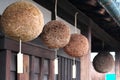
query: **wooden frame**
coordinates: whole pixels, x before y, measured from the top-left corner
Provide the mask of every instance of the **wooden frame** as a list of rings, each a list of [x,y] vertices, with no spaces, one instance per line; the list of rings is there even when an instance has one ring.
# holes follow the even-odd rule
[[[48,75],[48,80],[53,80],[54,78],[54,68],[51,67],[54,67],[54,61],[55,55],[54,51],[40,47],[39,45],[36,45],[29,42],[27,43],[22,43],[22,52],[24,55],[24,64],[23,62],[24,66],[24,73],[22,74],[17,74],[16,71],[17,70],[15,66],[16,66],[17,63],[16,62],[12,62],[16,59],[12,60],[11,56],[12,56],[13,53],[16,58],[17,58],[16,55],[18,52],[19,46],[18,42],[5,37],[1,37],[0,40],[0,62],[2,66],[0,66],[0,79],[3,80],[9,80],[13,79],[16,80],[17,77],[17,80],[34,80],[35,76],[33,76],[37,73],[34,72],[37,71],[37,70],[35,70],[36,67],[40,68],[38,70],[39,70],[37,74],[38,78],[38,80],[43,80],[44,72],[44,60],[47,59],[48,59],[50,66],[48,66],[49,70],[48,68],[49,71],[48,71],[50,75]],[[13,69],[15,74],[16,74],[16,77],[15,78],[11,78],[11,67],[13,67],[13,65],[15,69]],[[36,59],[39,61],[36,63],[35,59]],[[38,66],[36,66],[37,63]],[[13,71],[12,72],[13,74]]]

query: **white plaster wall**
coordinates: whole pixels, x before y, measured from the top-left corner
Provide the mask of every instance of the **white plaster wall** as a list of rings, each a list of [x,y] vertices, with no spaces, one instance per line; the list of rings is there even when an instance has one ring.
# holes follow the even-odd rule
[[[70,34],[75,33],[75,26],[74,26],[63,19],[59,17],[56,18],[61,21],[62,21],[67,25],[70,27],[71,32],[72,33]],[[81,30],[77,29],[77,33],[80,33],[80,31]]]
[[[5,8],[10,4],[18,0],[0,0],[0,14],[2,14]]]
[[[33,2],[35,5],[39,7],[43,14],[44,18],[44,22],[46,23],[51,20],[51,12],[43,7],[36,3],[31,0],[27,0]],[[0,13],[1,15],[6,8],[8,6],[14,2],[18,1],[20,0],[0,0]]]

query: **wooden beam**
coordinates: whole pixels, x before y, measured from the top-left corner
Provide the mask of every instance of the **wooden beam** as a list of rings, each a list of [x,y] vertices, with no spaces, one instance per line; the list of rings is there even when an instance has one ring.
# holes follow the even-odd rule
[[[86,25],[87,26],[91,25],[92,32],[93,36],[94,36],[101,40],[105,42],[114,48],[119,49],[120,49],[120,42],[119,42],[112,37],[106,32],[102,29],[96,24],[88,17],[86,15],[76,9],[75,7],[66,0],[62,1],[64,0],[59,0],[59,2],[58,6],[65,10],[67,13],[68,11],[68,14],[74,15],[76,11],[77,12],[78,11],[79,13],[78,17],[79,21]],[[62,6],[65,5],[67,6]]]
[[[117,50],[120,49],[120,42],[119,42],[112,37],[106,32],[102,29],[95,23],[87,16],[79,10],[72,4],[67,0],[58,0],[58,16],[62,17],[64,19],[69,22],[69,23],[74,24],[74,14],[77,12],[79,12],[78,19],[78,24],[79,22],[78,26],[80,29],[84,28],[90,25],[91,25],[92,29],[92,36],[94,36],[108,44],[116,50],[117,48]],[[37,0],[33,0],[36,1],[40,4],[42,3],[39,3],[43,1],[41,0],[37,1],[39,0]],[[53,3],[54,0],[51,1],[52,5],[51,6],[53,5],[54,1]],[[83,24],[86,26],[82,26],[81,28],[81,24]],[[45,7],[51,9],[49,8],[50,6],[49,6],[47,6]],[[45,5],[49,4],[50,5],[50,3],[46,3]]]
[[[51,50],[44,48],[39,45],[33,44],[29,42],[25,42],[27,43],[22,43],[22,53],[29,55],[38,56],[38,57],[42,57],[50,59],[54,59],[55,57],[55,55],[53,54],[55,54],[53,50]],[[1,46],[0,44],[0,49],[5,49],[18,52],[19,50],[19,42],[13,40],[5,37],[1,38],[0,37],[0,42]]]
[[[99,27],[97,27],[99,26],[92,21],[91,22],[92,28],[92,32],[93,36],[94,36],[103,41],[112,47],[114,48],[112,49],[119,50],[120,48],[120,42],[119,42],[109,35],[109,34]]]

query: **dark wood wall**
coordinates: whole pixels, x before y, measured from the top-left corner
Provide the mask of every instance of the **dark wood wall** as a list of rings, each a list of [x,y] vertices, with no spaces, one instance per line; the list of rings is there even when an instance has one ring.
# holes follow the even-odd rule
[[[17,74],[17,60],[18,46],[19,48],[18,42],[15,41],[7,38],[5,37],[1,37],[3,38],[0,38],[1,45],[0,46],[0,76],[0,80],[73,80],[72,77],[72,69],[73,59],[68,57],[64,57],[64,55],[58,55],[58,57],[59,65],[58,63],[59,69],[59,73],[56,77],[54,74],[54,60],[55,56],[54,51],[46,49],[43,48],[38,45],[37,45],[30,43],[22,43],[22,52],[24,55],[24,73],[22,74]],[[76,60],[77,68],[77,78],[74,80],[80,80],[80,62],[77,58]]]
[[[59,73],[56,80],[73,80],[72,77],[72,71],[73,59],[68,58],[60,56],[58,56],[59,66],[58,64]],[[74,80],[80,80],[80,62],[81,61],[77,60],[76,60],[75,64],[76,62],[77,71],[76,76],[78,77]]]
[[[4,37],[0,38],[0,65],[1,63],[0,68],[0,80],[54,80],[54,57],[55,59],[54,51],[46,49],[43,48],[37,45],[30,43],[23,43],[22,46],[22,52],[24,55],[24,63],[23,61],[24,67],[24,73],[22,74],[17,74],[17,60],[18,46],[19,48],[18,42],[12,40]]]

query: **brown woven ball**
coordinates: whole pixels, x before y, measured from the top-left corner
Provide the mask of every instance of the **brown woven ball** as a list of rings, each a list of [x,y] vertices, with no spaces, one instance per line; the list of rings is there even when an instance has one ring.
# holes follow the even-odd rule
[[[67,43],[68,45],[68,43],[70,39],[70,29],[67,25],[62,22],[58,20],[53,20],[49,22],[45,25],[42,33],[41,36],[42,41],[50,48],[61,48],[65,46]]]
[[[7,36],[13,39],[18,40],[20,39],[25,42],[25,41],[29,41],[35,39],[42,31],[44,23],[43,15],[41,11],[32,3],[27,1],[19,1],[17,2],[16,2],[8,6],[5,10],[2,15],[1,21],[4,32]]]
[[[87,38],[81,34],[72,34],[70,40],[70,42],[64,47],[64,51],[69,55],[73,57],[79,57],[83,56],[87,54],[89,49],[89,43]]]
[[[96,71],[100,73],[104,73],[108,72],[112,70],[114,65],[114,60],[112,55],[108,52],[102,52],[98,54],[98,56],[97,54],[93,60],[93,66]]]

